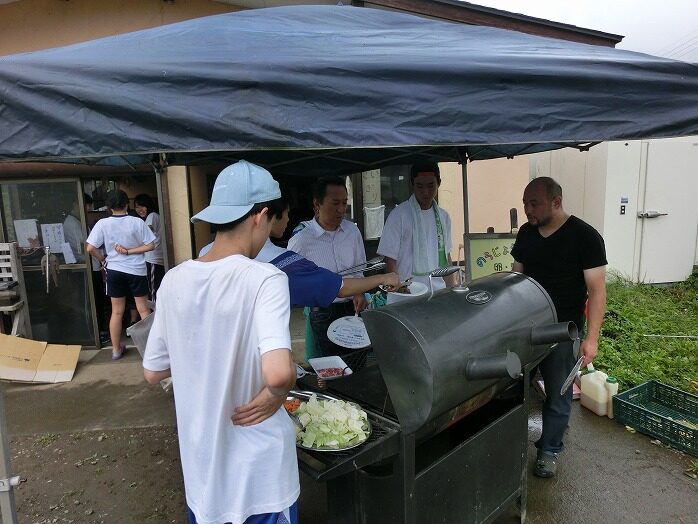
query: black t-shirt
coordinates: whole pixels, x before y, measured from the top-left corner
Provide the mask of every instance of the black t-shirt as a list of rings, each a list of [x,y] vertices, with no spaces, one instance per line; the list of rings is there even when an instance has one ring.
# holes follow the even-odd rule
[[[591,226],[575,216],[571,216],[560,228],[547,238],[540,235],[538,227],[525,223],[519,230],[512,252],[513,258],[523,265],[524,273],[539,282],[550,296],[556,308],[559,322],[574,321],[580,329],[583,327],[584,307],[587,296],[587,290],[583,274],[584,270],[607,265],[604,241],[600,234]]]

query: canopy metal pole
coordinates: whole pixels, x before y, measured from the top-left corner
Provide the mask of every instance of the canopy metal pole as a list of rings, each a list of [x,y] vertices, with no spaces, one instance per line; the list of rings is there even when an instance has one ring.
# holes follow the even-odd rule
[[[172,266],[173,258],[171,255],[171,235],[171,225],[169,207],[169,197],[166,176],[163,172],[167,167],[163,168],[164,162],[154,166],[155,181],[161,221],[166,227],[161,226],[161,230],[164,234],[161,237],[161,251],[163,255],[164,269],[169,270]]]
[[[472,279],[472,269],[470,263],[470,246],[469,242],[470,238],[469,223],[468,185],[467,174],[467,159],[463,159],[462,164],[463,204],[463,215],[464,225],[463,244],[465,280],[468,282]]]
[[[8,441],[4,395],[4,385],[0,389],[0,515],[2,519],[2,524],[18,524],[13,488],[19,481],[19,477],[11,478],[10,453]]]

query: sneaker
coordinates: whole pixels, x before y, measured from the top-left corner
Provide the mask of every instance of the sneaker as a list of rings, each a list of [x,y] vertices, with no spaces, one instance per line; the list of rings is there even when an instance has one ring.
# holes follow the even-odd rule
[[[550,478],[554,476],[556,472],[558,454],[550,452],[539,450],[537,456],[534,472],[534,475],[543,478]]]
[[[103,345],[110,345],[111,343],[111,338],[109,334],[110,333],[103,332],[105,333],[100,333],[100,344]]]

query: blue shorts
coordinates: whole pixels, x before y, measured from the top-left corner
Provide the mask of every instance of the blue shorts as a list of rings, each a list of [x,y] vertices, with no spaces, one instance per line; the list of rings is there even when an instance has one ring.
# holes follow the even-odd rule
[[[116,298],[120,298],[129,296],[138,297],[147,296],[149,292],[148,281],[146,276],[133,275],[128,273],[112,270],[107,268],[107,276],[106,293],[109,297]]]
[[[245,522],[245,524],[298,524],[298,500],[288,509],[289,519],[284,514],[284,512],[263,514],[250,516]],[[187,506],[188,524],[197,524],[196,518],[191,510]]]

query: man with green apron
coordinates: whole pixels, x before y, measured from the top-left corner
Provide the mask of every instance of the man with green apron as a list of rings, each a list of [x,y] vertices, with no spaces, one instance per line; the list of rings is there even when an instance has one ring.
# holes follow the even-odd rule
[[[411,277],[415,281],[428,284],[428,274],[435,269],[450,265],[451,237],[451,222],[448,213],[437,205],[435,200],[441,180],[438,164],[432,163],[414,164],[411,169],[410,180],[413,193],[408,200],[400,204],[388,215],[380,241],[377,252],[385,257],[387,271],[399,273],[401,281]],[[443,288],[447,283],[452,286],[454,277],[446,277],[447,282],[440,278],[434,279],[434,289]]]

